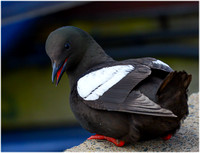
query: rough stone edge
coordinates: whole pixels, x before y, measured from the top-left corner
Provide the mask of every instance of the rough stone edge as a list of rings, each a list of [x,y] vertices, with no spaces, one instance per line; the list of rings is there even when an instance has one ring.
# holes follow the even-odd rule
[[[161,140],[155,140],[149,141],[146,143],[141,144],[141,150],[135,150],[135,148],[133,145],[129,145],[122,147],[117,147],[111,143],[107,141],[101,140],[87,140],[83,142],[83,143],[79,145],[66,150],[63,152],[129,152],[148,151],[148,145],[155,145],[157,142],[158,146],[157,147],[163,147],[163,150],[159,150],[159,148],[157,151],[164,151],[187,152],[189,151],[187,150],[182,150],[182,151],[174,149],[176,150],[164,150],[166,146],[162,144],[159,146]],[[192,111],[189,113],[196,114],[194,117],[198,125],[199,123],[199,93],[194,93],[190,95],[188,100],[188,104],[193,107],[192,105],[198,106],[198,108],[194,109],[197,111]],[[193,148],[189,148],[190,150],[189,152],[199,152],[199,134],[198,132],[198,140],[195,139],[194,141],[197,141],[198,146],[195,146],[193,150]],[[172,144],[174,142],[170,139],[167,144],[168,144],[169,146],[170,140]],[[181,133],[177,136],[180,140],[180,135],[183,133]],[[151,151],[155,151],[157,150],[149,150]],[[199,129],[197,131],[199,132]],[[175,141],[177,141],[176,138]],[[198,127],[199,128],[199,124]],[[185,147],[187,147],[186,145]],[[190,107],[189,108],[190,110]]]

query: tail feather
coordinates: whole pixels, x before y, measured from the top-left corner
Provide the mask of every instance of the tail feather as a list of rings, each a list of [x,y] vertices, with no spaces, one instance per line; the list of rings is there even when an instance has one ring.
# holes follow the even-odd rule
[[[186,116],[188,115],[187,94],[187,89],[191,81],[192,77],[193,76],[189,75],[184,71],[179,71],[181,72],[173,71],[175,72],[171,72],[165,79],[159,88],[157,92],[158,101],[160,105],[164,108],[171,110],[175,115],[177,115],[179,120],[180,120]]]

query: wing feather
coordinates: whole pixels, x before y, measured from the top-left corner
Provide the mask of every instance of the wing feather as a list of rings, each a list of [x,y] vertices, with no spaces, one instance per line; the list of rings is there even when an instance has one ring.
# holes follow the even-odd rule
[[[92,108],[100,110],[114,111],[131,113],[147,115],[159,116],[170,117],[177,117],[171,111],[160,107],[161,106],[157,104],[151,100],[149,98],[139,91],[135,91],[134,89],[137,85],[151,74],[151,70],[147,65],[143,65],[137,64],[139,65],[132,65],[134,66],[134,70],[129,73],[117,83],[110,88],[97,99],[95,100],[88,100],[82,99],[85,104]]]

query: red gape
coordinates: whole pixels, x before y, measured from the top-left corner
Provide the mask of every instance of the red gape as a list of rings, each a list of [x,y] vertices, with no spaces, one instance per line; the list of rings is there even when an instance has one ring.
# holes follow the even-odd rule
[[[63,66],[67,61],[67,58],[66,58],[63,65],[61,66],[57,73],[57,81],[59,77],[62,70]]]
[[[97,134],[95,135],[94,135],[88,138],[88,140],[95,139],[105,140],[109,141],[113,143],[117,146],[120,147],[124,146],[125,142],[121,140],[120,140],[110,137],[105,136]]]

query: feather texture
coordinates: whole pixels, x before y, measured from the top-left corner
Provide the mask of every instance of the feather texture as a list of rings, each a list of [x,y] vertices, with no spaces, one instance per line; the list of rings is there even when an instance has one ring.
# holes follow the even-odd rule
[[[116,65],[118,66],[107,67],[94,71],[84,76],[78,80],[77,86],[77,90],[80,96],[85,100],[97,100],[101,96],[114,85],[127,75],[129,73],[134,70],[134,67],[131,65]]]
[[[92,71],[82,77],[78,80],[77,87],[78,94],[84,99],[84,103],[90,107],[95,109],[113,111],[133,113],[140,114],[158,116],[173,117],[177,117],[171,111],[160,107],[160,106],[151,100],[146,96],[139,91],[135,91],[134,89],[137,85],[151,74],[151,70],[147,66],[143,65],[124,65],[122,66],[116,65]],[[111,83],[107,86],[107,82],[112,81],[112,79],[118,80],[114,82],[116,83]],[[81,91],[85,89],[87,94],[82,94]],[[100,89],[104,87],[105,85],[106,89]],[[114,78],[116,74],[117,79]]]

